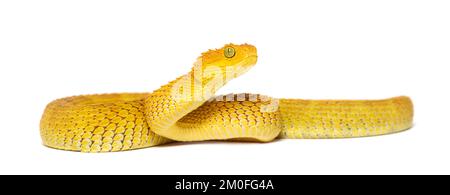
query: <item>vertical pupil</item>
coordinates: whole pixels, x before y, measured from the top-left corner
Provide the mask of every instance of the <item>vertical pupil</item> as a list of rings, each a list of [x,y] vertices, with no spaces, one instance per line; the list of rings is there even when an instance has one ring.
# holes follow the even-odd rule
[[[225,52],[225,56],[229,58],[233,57],[235,53],[234,54],[234,49],[232,48],[226,48]]]

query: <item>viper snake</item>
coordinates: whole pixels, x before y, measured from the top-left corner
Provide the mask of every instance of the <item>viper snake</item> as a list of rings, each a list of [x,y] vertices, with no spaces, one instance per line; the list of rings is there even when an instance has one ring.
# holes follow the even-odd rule
[[[411,128],[413,121],[413,105],[411,99],[404,96],[381,100],[322,100],[278,99],[256,94],[235,94],[220,96],[214,95],[219,89],[233,79],[245,73],[257,63],[257,51],[254,46],[247,44],[238,45],[228,44],[222,48],[207,51],[197,58],[190,72],[165,85],[151,93],[126,93],[74,96],[56,100],[47,105],[40,123],[40,133],[44,145],[53,148],[65,150],[87,152],[104,152],[123,151],[160,145],[172,142],[186,142],[212,140],[267,142],[280,138],[305,139],[362,137],[395,133]]]

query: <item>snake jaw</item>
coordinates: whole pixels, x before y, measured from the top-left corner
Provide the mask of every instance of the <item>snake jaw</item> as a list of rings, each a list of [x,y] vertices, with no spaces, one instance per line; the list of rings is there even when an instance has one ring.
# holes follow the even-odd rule
[[[219,49],[211,50],[202,54],[201,59],[201,66],[197,68],[207,75],[212,71],[216,76],[222,74],[224,82],[226,82],[237,77],[244,74],[254,66],[257,62],[257,49],[252,45],[248,44],[244,44],[238,45],[230,43]]]

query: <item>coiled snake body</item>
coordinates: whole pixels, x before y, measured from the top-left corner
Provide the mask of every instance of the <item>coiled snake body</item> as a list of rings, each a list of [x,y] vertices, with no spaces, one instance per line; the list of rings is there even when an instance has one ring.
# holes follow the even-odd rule
[[[240,76],[256,64],[257,58],[256,47],[246,44],[240,45],[228,44],[222,48],[205,52],[198,58],[191,71],[157,90],[151,93],[132,93],[74,96],[53,101],[46,108],[41,120],[40,131],[44,145],[52,148],[75,151],[94,152],[124,151],[154,146],[177,141],[228,140],[268,142],[277,138],[347,138],[388,134],[402,131],[411,127],[413,118],[413,106],[409,97],[398,97],[382,100],[320,100],[276,99],[254,94],[238,94],[223,96],[214,96],[215,92],[233,78]]]

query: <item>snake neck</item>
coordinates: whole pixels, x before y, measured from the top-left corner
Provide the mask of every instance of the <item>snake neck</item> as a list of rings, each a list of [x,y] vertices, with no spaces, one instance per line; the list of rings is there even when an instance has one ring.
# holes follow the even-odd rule
[[[219,69],[211,70],[206,70],[200,67],[194,67],[190,72],[161,87],[155,91],[144,100],[145,114],[147,122],[154,132],[165,137],[175,139],[182,139],[179,134],[180,129],[176,129],[176,124],[180,119],[201,106],[210,99],[214,97],[215,93],[230,80],[222,75],[226,75],[226,70],[221,67]]]

